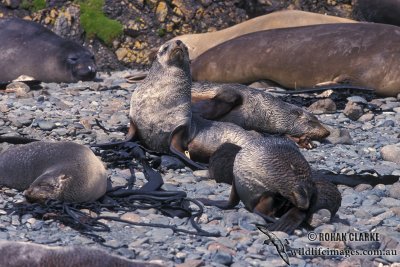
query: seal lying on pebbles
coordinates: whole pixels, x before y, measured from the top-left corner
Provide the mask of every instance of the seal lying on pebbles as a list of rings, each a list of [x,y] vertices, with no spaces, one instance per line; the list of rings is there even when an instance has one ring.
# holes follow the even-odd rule
[[[355,21],[348,19],[302,11],[294,10],[286,10],[272,13],[254,18],[228,28],[218,31],[205,33],[184,35],[175,37],[173,40],[179,40],[183,41],[189,50],[190,59],[194,59],[196,58],[207,50],[219,44],[234,38],[248,33],[271,29],[278,28],[294,27],[307,25],[333,23],[351,23]]]
[[[315,25],[291,28],[275,29],[247,34],[228,41],[208,50],[191,63],[193,80],[204,81],[249,83],[260,80],[270,80],[288,88],[296,89],[330,83],[337,84],[345,84],[373,88],[378,95],[389,96],[396,96],[400,91],[400,71],[397,67],[400,63],[400,32],[398,28],[390,25],[367,23],[335,24]]]
[[[194,82],[192,88],[192,106],[193,113],[198,114],[206,119],[223,121],[234,123],[248,130],[252,130],[274,134],[286,134],[303,147],[310,148],[309,140],[320,140],[328,136],[329,132],[319,121],[315,116],[299,107],[285,102],[265,92],[239,84],[221,84],[206,82]]]
[[[0,253],[2,256],[0,259],[0,266],[5,267],[15,267],[28,266],[32,267],[57,266],[69,267],[78,266],[85,266],[108,267],[112,266],[127,267],[160,267],[160,265],[141,261],[133,261],[116,256],[99,249],[92,249],[81,246],[55,247],[25,242],[7,241],[0,241]]]
[[[22,75],[27,75],[44,82],[76,82],[80,80],[91,80],[95,78],[96,72],[96,67],[93,54],[88,50],[80,45],[71,41],[63,39],[51,31],[37,23],[25,20],[14,18],[8,19],[0,19],[0,34],[1,38],[0,47],[0,69],[2,70],[0,74],[0,81],[7,82],[11,81]]]
[[[272,230],[291,232],[308,219],[316,212],[322,209],[328,209],[331,213],[331,218],[335,215],[341,204],[341,196],[336,186],[325,180],[310,181],[311,174],[309,165],[291,142],[284,139],[266,138],[249,145],[242,149],[245,153],[240,153],[241,148],[233,144],[227,143],[220,146],[210,159],[209,170],[209,177],[219,182],[233,185],[229,201],[214,201],[207,199],[200,199],[205,205],[215,205],[222,208],[231,208],[237,205],[240,199],[250,211],[255,211],[263,217],[282,217],[268,228]],[[303,208],[297,203],[302,203],[309,199],[309,208]],[[292,199],[289,194],[293,194]]]
[[[25,190],[24,195],[29,201],[36,202],[43,202],[49,199],[55,199],[68,202],[88,202],[96,200],[105,194],[107,183],[107,174],[102,162],[98,159],[90,149],[82,145],[71,142],[34,142],[32,143],[13,147],[0,154],[0,184],[12,188],[19,190]]]
[[[362,20],[379,23],[390,24],[400,26],[400,2],[397,0],[378,0],[380,1],[372,0],[356,0],[353,10],[353,16],[358,20]]]

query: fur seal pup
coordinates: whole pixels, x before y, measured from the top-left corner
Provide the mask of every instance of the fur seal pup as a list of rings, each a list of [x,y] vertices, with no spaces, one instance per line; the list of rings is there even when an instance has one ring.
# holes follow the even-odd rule
[[[24,194],[27,199],[32,202],[43,202],[49,199],[55,199],[68,202],[88,202],[96,200],[105,194],[107,183],[107,173],[102,163],[89,148],[79,144],[71,142],[34,142],[27,144],[13,147],[0,154],[0,184],[12,188],[19,190],[25,190]]]
[[[96,67],[93,54],[87,49],[76,43],[62,38],[57,35],[40,24],[30,21],[14,18],[0,19],[0,34],[1,38],[0,47],[0,69],[2,70],[0,74],[0,81],[7,82],[11,81],[22,75],[27,75],[43,82],[76,82],[80,80],[91,80],[95,78],[96,72]]]
[[[332,23],[354,23],[357,21],[333,16],[323,15],[315,13],[295,10],[286,10],[284,11],[278,11],[251,19],[228,28],[219,31],[196,34],[189,34],[175,37],[171,40],[179,40],[183,41],[189,50],[190,59],[193,60],[209,49],[219,44],[229,40],[248,33],[271,29],[302,26],[308,25]]]
[[[315,116],[299,107],[285,102],[265,92],[240,84],[220,84],[208,82],[194,82],[192,88],[192,109],[194,114],[198,114],[205,119],[231,122],[240,126],[247,130],[252,130],[274,134],[285,134],[289,136],[301,146],[306,148],[310,148],[310,140],[320,140],[328,136],[329,132],[319,121]]]
[[[372,0],[356,0],[353,10],[353,17],[358,20],[380,23],[389,24],[400,26],[400,1],[396,0],[378,0],[380,1]]]
[[[97,249],[93,249],[81,246],[69,246],[65,247],[55,246],[57,247],[25,242],[9,241],[2,240],[0,243],[0,253],[2,256],[0,259],[0,266],[5,267],[44,267],[59,266],[68,267],[85,266],[108,267],[114,266],[123,267],[160,267],[160,265],[141,261],[134,261],[110,254],[103,250]]]
[[[232,39],[209,50],[193,61],[192,66],[192,73],[193,79],[198,81],[203,80],[218,82],[229,82],[248,83],[265,79],[275,82],[287,88],[298,89],[304,87],[311,87],[324,83],[347,84],[366,87],[375,89],[376,94],[384,96],[396,96],[400,91],[400,71],[397,67],[400,63],[400,31],[398,27],[389,25],[368,23],[340,23],[268,30],[252,33]]]

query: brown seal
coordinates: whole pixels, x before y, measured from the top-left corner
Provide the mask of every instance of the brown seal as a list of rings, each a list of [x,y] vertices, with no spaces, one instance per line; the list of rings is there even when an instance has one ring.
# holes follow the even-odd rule
[[[0,184],[12,188],[19,190],[25,190],[24,195],[29,201],[38,202],[43,202],[48,199],[55,199],[68,202],[88,202],[96,200],[105,194],[107,183],[107,174],[102,162],[98,159],[90,149],[82,145],[71,142],[34,142],[32,143],[13,147],[0,154]]]
[[[396,96],[400,91],[400,71],[397,67],[400,63],[400,31],[398,27],[389,25],[368,23],[335,24],[315,25],[291,28],[275,29],[247,34],[221,44],[209,50],[193,61],[192,66],[193,79],[220,82],[229,82],[248,83],[265,79],[273,81],[287,88],[292,88],[296,89],[315,86],[325,83],[347,84],[373,88],[377,94],[385,96]]]
[[[94,80],[96,73],[96,67],[94,57],[90,51],[78,44],[60,37],[40,24],[30,21],[14,18],[0,19],[0,34],[1,38],[0,47],[1,54],[0,55],[0,81],[7,82],[13,80],[22,75],[27,75],[43,82],[76,82],[80,80]]]
[[[231,122],[240,126],[247,130],[252,130],[274,134],[285,134],[291,137],[303,147],[310,148],[310,140],[320,140],[328,136],[329,132],[319,121],[315,116],[299,107],[285,102],[280,99],[260,90],[249,87],[239,84],[221,84],[206,82],[194,82],[192,88],[192,106],[193,113],[198,114],[206,119]]]
[[[353,9],[353,17],[358,20],[380,23],[389,24],[400,26],[400,2],[397,0],[378,0],[380,1],[372,0],[356,0]]]
[[[131,98],[129,115],[130,119],[130,131],[127,139],[135,137],[139,139],[149,149],[163,153],[167,153],[177,145],[175,140],[183,140],[180,135],[189,133],[192,114],[190,101],[191,79],[189,61],[187,48],[180,40],[168,42],[161,46],[146,78],[134,91]]]
[[[77,246],[57,247],[38,244],[25,242],[8,241],[2,240],[0,243],[0,253],[3,257],[0,257],[0,266],[5,267],[42,267],[59,266],[68,267],[85,266],[108,267],[112,266],[125,267],[160,267],[160,265],[141,261],[134,261],[110,254],[103,250],[97,249],[93,249],[81,246]]]
[[[357,22],[352,20],[338,17],[331,16],[296,10],[287,10],[283,11],[280,11],[257,17],[219,31],[195,34],[184,35],[175,37],[173,40],[179,40],[183,41],[189,50],[190,59],[194,59],[209,49],[226,41],[248,33],[271,29],[302,26],[308,25],[332,23],[348,23]]]
[[[221,182],[233,185],[230,199],[228,203],[224,201],[213,201],[201,199],[206,205],[216,205],[223,208],[231,208],[239,202],[239,199],[248,204],[245,206],[250,210],[254,209],[259,214],[266,219],[275,222],[267,228],[273,230],[291,233],[304,222],[308,221],[314,213],[322,209],[328,209],[331,214],[331,218],[335,215],[341,204],[341,196],[336,186],[328,181],[322,180],[314,180],[315,190],[310,189],[310,192],[314,192],[310,198],[309,209],[302,209],[296,206],[286,197],[279,193],[288,190],[292,190],[295,186],[297,181],[292,179],[298,172],[291,173],[296,167],[306,171],[308,165],[296,152],[293,158],[289,152],[294,148],[289,145],[291,144],[279,139],[277,140],[284,145],[279,147],[269,146],[270,153],[281,154],[284,160],[278,164],[274,161],[269,162],[265,161],[263,166],[270,175],[264,178],[264,173],[259,169],[260,165],[249,171],[249,167],[255,167],[247,162],[258,162],[263,156],[263,149],[259,149],[255,146],[251,146],[254,150],[246,155],[247,163],[240,160],[244,158],[235,159],[241,148],[233,144],[227,143],[220,146],[215,153],[211,156],[209,166],[209,177],[213,179],[217,182]],[[290,157],[291,160],[286,169],[285,179],[279,179],[279,176],[271,176],[279,166],[288,162],[286,157]],[[256,188],[263,186],[268,189],[269,194],[264,194],[260,199]],[[239,191],[248,192],[238,196],[238,188],[246,188]],[[275,142],[276,139],[265,139],[264,142]],[[236,179],[242,180],[241,183],[232,182]],[[281,217],[278,221],[274,221],[273,217]],[[298,163],[305,169],[293,164]],[[290,179],[285,180],[288,174]],[[271,194],[271,188],[274,193],[276,194]],[[236,172],[241,169],[240,173]]]

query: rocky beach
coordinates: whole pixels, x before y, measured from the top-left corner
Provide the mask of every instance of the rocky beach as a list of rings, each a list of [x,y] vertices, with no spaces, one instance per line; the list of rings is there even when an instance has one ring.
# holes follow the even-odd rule
[[[20,217],[15,214],[7,214],[7,209],[24,200],[22,192],[2,187],[0,199],[0,239],[31,242],[55,245],[82,245],[102,248],[127,258],[150,261],[169,266],[286,266],[273,245],[263,243],[269,238],[255,227],[255,223],[264,223],[261,218],[245,209],[242,204],[232,210],[221,210],[215,207],[205,207],[199,222],[202,229],[211,232],[219,232],[222,237],[208,237],[175,233],[170,229],[136,226],[114,221],[103,221],[111,228],[111,232],[95,233],[106,239],[103,245],[54,219],[41,220],[27,213]],[[42,83],[39,89],[31,90],[25,84],[11,84],[7,93],[1,91],[0,110],[1,135],[16,136],[24,135],[42,140],[69,140],[87,145],[123,139],[126,133],[122,130],[128,125],[129,99],[137,84],[127,83],[125,77],[136,71],[126,71],[98,74],[97,81],[68,84]],[[374,186],[362,184],[353,188],[340,185],[339,189],[342,195],[342,204],[336,216],[329,223],[329,214],[323,210],[313,217],[312,223],[314,230],[298,230],[292,235],[280,232],[274,232],[281,240],[285,240],[291,266],[398,266],[400,243],[400,182],[390,185],[378,184]],[[336,103],[339,108],[326,108],[328,100],[321,100],[310,109],[317,113],[322,109],[323,114],[318,115],[319,119],[333,129],[331,142],[315,142],[316,148],[309,150],[301,150],[313,169],[326,170],[349,175],[375,172],[379,175],[400,175],[399,154],[399,144],[400,98],[365,97],[361,94]],[[228,199],[230,186],[207,179],[207,171],[193,171],[179,162],[166,156],[161,156],[160,172],[164,181],[163,190],[184,190],[190,198],[205,197],[213,199]],[[172,218],[159,214],[155,209],[139,210],[128,212],[114,212],[104,209],[100,216],[116,216],[133,222],[158,223],[193,230],[187,219]],[[375,233],[379,235],[378,240],[326,240],[319,238],[313,239],[311,232],[320,237],[319,233]],[[370,251],[377,250],[396,255],[346,256],[342,255],[318,256],[316,251],[329,250],[343,251]],[[130,177],[129,169],[108,167],[108,173],[113,185],[124,185]],[[146,182],[140,164],[135,171],[137,187]],[[312,256],[292,254],[301,249],[315,249]],[[96,119],[107,129],[117,129],[108,133],[97,124]],[[1,150],[7,149],[10,145],[2,143]]]

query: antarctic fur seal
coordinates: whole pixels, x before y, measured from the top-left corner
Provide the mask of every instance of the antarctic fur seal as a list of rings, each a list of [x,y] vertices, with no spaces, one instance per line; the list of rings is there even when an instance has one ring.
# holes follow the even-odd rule
[[[265,79],[278,83],[284,87],[296,89],[315,86],[324,83],[346,84],[367,87],[375,89],[376,94],[386,96],[396,96],[400,91],[400,71],[397,67],[400,63],[400,31],[398,27],[389,25],[368,23],[342,23],[340,24],[329,24],[267,30],[244,35],[228,41],[213,48],[204,53],[192,62],[192,73],[193,79],[199,81],[203,80],[219,82],[229,82],[248,83]]]
[[[98,249],[93,249],[81,246],[77,246],[57,247],[38,244],[25,242],[10,241],[2,240],[0,243],[0,253],[2,256],[0,259],[0,266],[5,267],[42,267],[59,266],[68,267],[85,266],[108,267],[114,266],[123,267],[160,267],[160,265],[141,261],[134,261],[110,254],[105,251]]]
[[[274,134],[285,134],[291,137],[303,147],[309,148],[310,145],[309,140],[319,140],[328,136],[329,132],[319,121],[315,116],[299,107],[285,102],[280,99],[260,90],[239,84],[220,84],[208,82],[194,82],[192,88],[192,109],[194,114],[198,114],[206,119],[231,122],[240,126],[247,130],[252,130]]]
[[[11,81],[22,75],[27,75],[43,82],[76,82],[80,80],[91,80],[95,78],[96,72],[96,67],[93,54],[87,49],[76,43],[62,38],[40,24],[30,21],[14,18],[0,19],[0,34],[1,38],[0,47],[0,69],[2,70],[0,74],[0,81],[5,82]]]
[[[380,23],[389,24],[400,26],[400,1],[396,0],[378,0],[380,1],[372,0],[356,0],[353,9],[353,17],[358,20]]]
[[[130,121],[130,131],[128,134],[128,139],[136,137],[148,148],[157,152],[166,153],[170,152],[173,147],[184,138],[180,138],[180,134],[189,134],[191,119],[192,116],[190,99],[191,95],[191,77],[187,47],[180,40],[166,42],[161,46],[146,78],[135,90],[132,94],[129,113]]]
[[[36,202],[43,202],[48,199],[55,199],[68,202],[88,202],[96,200],[105,194],[107,183],[107,176],[106,171],[102,163],[89,148],[79,144],[71,142],[35,142],[27,144],[13,147],[0,154],[0,185],[5,186],[19,190],[25,190],[24,195],[29,201]]]
[[[175,37],[173,40],[182,40],[189,49],[189,54],[191,61],[209,49],[219,44],[234,38],[248,33],[271,29],[278,28],[294,27],[308,25],[332,23],[355,23],[356,21],[339,17],[331,16],[296,10],[286,10],[282,11],[278,11],[251,19],[220,31],[185,35]]]

